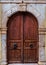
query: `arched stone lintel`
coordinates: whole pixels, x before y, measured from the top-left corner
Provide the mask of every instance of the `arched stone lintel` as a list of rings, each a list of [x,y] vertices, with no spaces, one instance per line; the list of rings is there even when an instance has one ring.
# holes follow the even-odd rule
[[[16,10],[16,7],[14,7],[9,10],[5,12],[4,11],[4,16],[2,20],[2,28],[5,28],[3,29],[7,28],[6,25],[8,20],[10,16],[19,11],[26,11],[33,14],[37,19],[39,15],[39,11],[38,13],[35,8],[32,7],[32,9],[29,8],[29,10],[27,6],[29,5],[26,4],[19,4],[19,7],[18,5]],[[5,21],[5,25],[4,23]],[[36,14],[37,14],[37,15],[36,16]]]

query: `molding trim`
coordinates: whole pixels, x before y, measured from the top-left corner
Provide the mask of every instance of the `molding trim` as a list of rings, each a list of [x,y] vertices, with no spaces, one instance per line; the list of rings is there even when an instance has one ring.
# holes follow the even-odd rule
[[[23,1],[24,2],[22,3],[31,4],[46,4],[46,1]],[[22,2],[21,0],[20,2],[18,1],[0,1],[0,4],[21,4]]]
[[[6,34],[7,30],[7,28],[0,28],[0,34]]]
[[[39,35],[46,35],[46,28],[39,28]],[[7,32],[7,28],[0,28],[0,34],[6,34]]]
[[[46,32],[46,28],[39,28],[39,32]]]
[[[39,28],[39,31],[42,32],[46,32],[46,28]],[[6,28],[0,28],[1,31],[4,31],[2,30],[6,31],[7,30],[7,26]]]

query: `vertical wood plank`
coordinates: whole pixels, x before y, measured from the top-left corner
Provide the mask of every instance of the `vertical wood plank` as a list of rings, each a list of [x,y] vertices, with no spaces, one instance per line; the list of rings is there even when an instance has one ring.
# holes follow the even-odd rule
[[[23,50],[23,16],[22,14],[21,21],[21,53],[22,62],[23,64],[24,60],[23,53],[24,55]]]

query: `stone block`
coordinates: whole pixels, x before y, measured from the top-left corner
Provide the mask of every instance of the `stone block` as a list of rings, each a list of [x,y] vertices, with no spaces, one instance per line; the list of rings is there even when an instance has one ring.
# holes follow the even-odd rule
[[[31,12],[31,13],[37,17],[40,16],[40,12],[38,11],[36,6],[34,5],[36,4],[28,4],[27,7],[27,11]],[[37,14],[37,15],[36,16],[36,14]]]
[[[39,35],[39,47],[45,47],[45,36],[43,35]]]
[[[26,4],[19,4],[19,11],[26,11]]]
[[[1,33],[0,36],[0,63],[1,61],[1,55],[2,57],[1,52],[2,52],[1,49]]]
[[[2,64],[5,64],[7,60],[6,57],[6,34],[2,34]]]
[[[45,61],[45,47],[39,47],[39,61]]]
[[[2,16],[2,5],[0,3],[0,28],[1,28]]]

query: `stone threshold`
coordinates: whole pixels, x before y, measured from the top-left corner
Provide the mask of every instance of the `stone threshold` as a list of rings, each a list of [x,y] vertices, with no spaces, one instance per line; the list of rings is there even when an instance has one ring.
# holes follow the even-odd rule
[[[38,65],[38,63],[30,63],[24,64],[26,63],[22,64],[7,64],[10,65]]]

